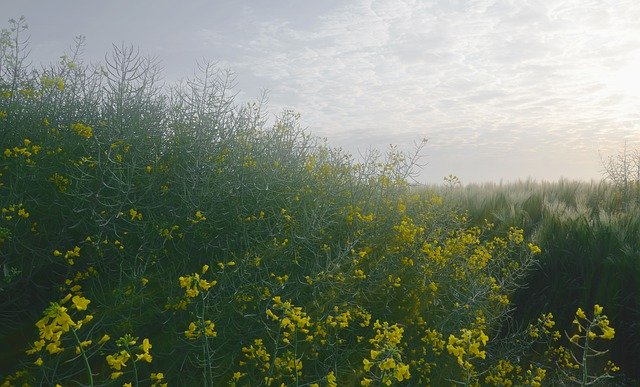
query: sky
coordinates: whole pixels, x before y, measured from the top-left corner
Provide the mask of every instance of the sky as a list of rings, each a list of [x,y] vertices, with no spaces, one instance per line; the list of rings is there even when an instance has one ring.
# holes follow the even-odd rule
[[[601,157],[618,154],[625,146],[640,146],[640,0],[466,0],[436,1],[398,0],[305,1],[301,0],[221,0],[217,1],[103,0],[0,0],[5,20],[0,20],[0,27],[6,28],[8,18],[26,16],[31,38],[31,60],[35,63],[56,61],[71,46],[76,35],[86,36],[85,62],[101,62],[114,44],[127,43],[139,48],[141,53],[160,58],[167,84],[193,76],[197,61],[213,61],[237,75],[238,102],[254,100],[266,89],[272,115],[289,108],[300,113],[303,128],[356,156],[370,149],[386,150],[390,144],[411,152],[415,143],[427,138],[416,178],[418,183],[440,183],[449,173],[458,176],[463,183],[506,182],[520,179],[555,180],[561,178],[587,180],[602,178]]]

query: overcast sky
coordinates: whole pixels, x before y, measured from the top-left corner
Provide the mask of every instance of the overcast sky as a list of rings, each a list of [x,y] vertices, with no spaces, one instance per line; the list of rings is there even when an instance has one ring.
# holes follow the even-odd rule
[[[129,43],[162,60],[168,83],[192,75],[198,59],[214,60],[237,73],[240,98],[247,100],[257,97],[262,89],[269,90],[269,106],[274,114],[286,107],[301,112],[303,125],[316,135],[352,153],[395,144],[406,150],[423,138],[430,140],[423,152],[425,165],[418,178],[418,182],[440,182],[448,173],[458,175],[464,183],[532,178],[541,180],[601,178],[600,154],[616,154],[625,144],[640,145],[640,1],[636,0],[484,0],[470,1],[352,0],[290,1],[270,0],[170,1],[152,0],[68,1],[0,0],[5,19],[26,15],[31,37],[33,62],[53,62],[68,49],[77,34],[87,37],[86,62],[100,62],[112,43]]]

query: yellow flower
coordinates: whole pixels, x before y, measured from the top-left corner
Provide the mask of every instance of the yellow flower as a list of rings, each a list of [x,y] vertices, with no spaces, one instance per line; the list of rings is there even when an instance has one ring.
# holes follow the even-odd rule
[[[86,310],[88,305],[91,301],[90,300],[80,296],[77,295],[72,298],[72,301],[75,307],[78,311]]]
[[[60,342],[59,341],[55,341],[48,344],[46,348],[49,353],[51,354],[55,354],[59,353],[63,351],[63,350],[64,349],[59,347]]]
[[[336,377],[333,371],[330,371],[326,378],[328,387],[337,387],[336,378]]]
[[[208,320],[204,322],[208,325],[205,326],[205,335],[209,337],[215,337],[217,336],[217,332],[215,330],[215,324],[209,320]]]
[[[187,337],[189,339],[195,339],[199,337],[200,333],[198,332],[196,332],[197,327],[195,323],[194,322],[190,322],[189,326],[187,331],[184,332],[186,338]]]
[[[363,360],[364,368],[365,371],[370,371],[371,367],[373,363],[368,360],[369,359],[364,358]]]
[[[150,349],[152,346],[150,343],[148,338],[145,338],[140,346],[140,348],[144,351],[142,352],[148,353]]]
[[[394,375],[397,380],[400,381],[406,380],[410,378],[409,365],[403,364],[398,364],[394,372]]]
[[[390,370],[396,367],[396,363],[394,358],[392,357],[388,357],[378,365],[379,368],[384,371],[385,370]]]
[[[62,299],[61,299],[60,303],[61,305],[65,303],[71,299],[73,295],[70,293],[69,293]]]
[[[43,362],[42,358],[40,356],[35,362],[34,360],[34,364],[38,366],[42,366]]]
[[[235,381],[239,381],[245,374],[244,374],[240,372],[234,372],[233,376],[233,380]],[[316,385],[317,387],[317,384]]]
[[[529,243],[528,246],[532,254],[537,254],[541,252],[541,251],[540,247],[532,243]]]
[[[613,339],[615,335],[615,331],[614,328],[607,326],[602,326],[603,334],[599,336],[603,339],[608,339],[606,340]]]
[[[90,139],[93,135],[92,128],[81,123],[75,123],[71,125],[71,128],[75,130],[77,134],[78,135],[87,139]]]
[[[153,381],[157,382],[161,381],[164,377],[164,374],[161,372],[157,373],[151,373],[150,377]]]
[[[595,305],[594,306],[594,315],[597,316],[601,314],[603,310],[603,307],[602,307],[597,304]]]
[[[99,340],[98,344],[101,345],[105,343],[109,340],[110,340],[110,336],[108,334],[104,334],[100,340]]]
[[[142,213],[133,208],[129,210],[129,214],[131,218],[132,221],[136,220],[143,220]]]
[[[276,321],[278,320],[278,318],[273,312],[271,309],[267,309],[266,311],[266,315],[273,320]]]
[[[204,280],[206,279],[201,279],[200,278],[199,283],[200,288],[206,291],[210,288],[216,284],[216,281],[211,281],[211,282]]]
[[[119,371],[120,372],[112,372],[111,375],[111,379],[115,380],[116,379],[120,377],[122,374],[123,376],[123,372]]]
[[[122,351],[114,356],[115,355],[108,355],[106,358],[107,362],[111,368],[117,371],[121,370],[122,368],[126,367],[126,363],[130,358],[130,356],[128,352],[124,350],[122,350]]]
[[[579,317],[583,319],[586,319],[586,316],[584,312],[581,308],[578,308],[578,309],[575,314]]]
[[[143,354],[137,354],[137,360],[142,360],[147,362],[150,363],[152,362],[152,357],[149,353],[145,353]]]

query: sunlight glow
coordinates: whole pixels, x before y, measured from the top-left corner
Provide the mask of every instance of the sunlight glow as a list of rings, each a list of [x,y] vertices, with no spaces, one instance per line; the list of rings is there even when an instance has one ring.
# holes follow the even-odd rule
[[[640,53],[636,53],[630,60],[620,67],[610,72],[604,79],[606,85],[609,90],[616,93],[619,93],[627,97],[636,98],[640,98]]]

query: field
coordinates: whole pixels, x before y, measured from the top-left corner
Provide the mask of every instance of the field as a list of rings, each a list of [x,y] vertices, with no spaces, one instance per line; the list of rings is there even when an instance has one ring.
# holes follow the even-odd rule
[[[203,385],[270,386],[481,385],[634,384],[639,351],[639,219],[636,203],[608,183],[521,183],[503,186],[461,186],[415,187],[408,184],[417,156],[394,150],[359,162],[304,132],[297,114],[285,110],[269,125],[264,102],[235,103],[232,75],[207,64],[200,65],[198,75],[182,86],[161,87],[156,64],[126,46],[115,48],[101,69],[83,63],[78,49],[44,70],[27,67],[22,44],[7,33],[0,46],[0,257],[3,270],[0,292],[0,385]],[[11,34],[22,32],[18,22]]]

